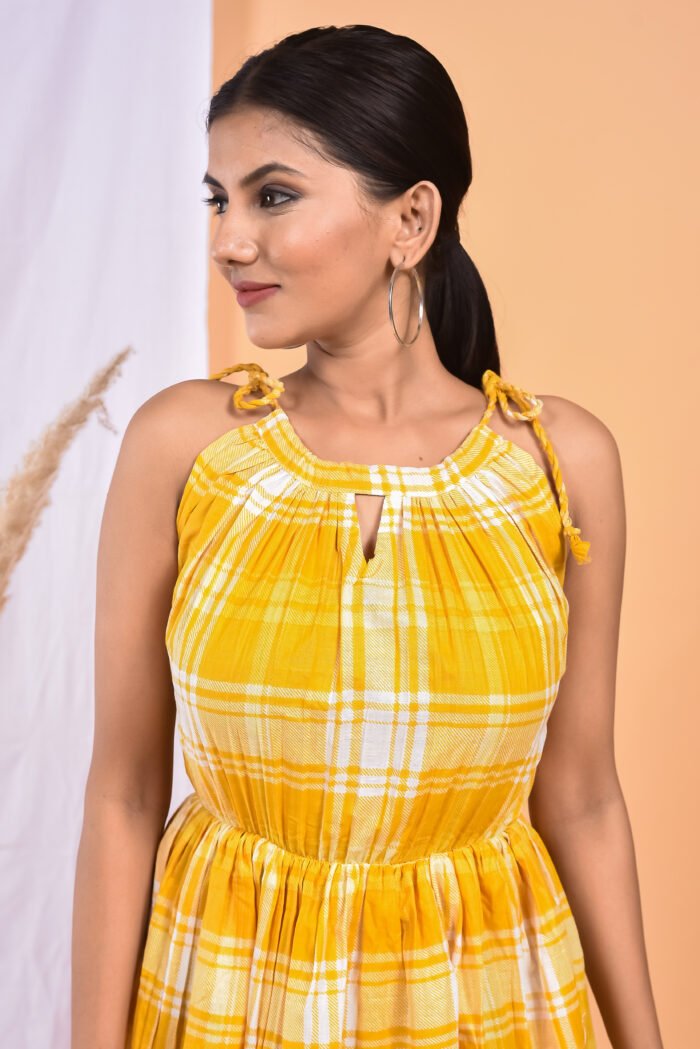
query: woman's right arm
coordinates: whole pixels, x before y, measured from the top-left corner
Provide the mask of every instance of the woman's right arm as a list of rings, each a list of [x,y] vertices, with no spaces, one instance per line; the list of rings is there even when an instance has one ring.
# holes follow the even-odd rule
[[[177,541],[175,518],[187,454],[181,421],[187,381],[161,391],[137,409],[125,432],[105,505],[98,546],[95,634],[95,714],[92,756],[85,792],[82,828],[75,875],[72,952],[72,1049],[123,1049],[148,924],[155,856],[171,801],[175,709],[170,668],[164,638],[177,571]]]

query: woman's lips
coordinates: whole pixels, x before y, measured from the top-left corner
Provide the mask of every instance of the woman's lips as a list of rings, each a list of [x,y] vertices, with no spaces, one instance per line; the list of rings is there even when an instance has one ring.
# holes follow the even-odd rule
[[[278,290],[279,286],[275,285],[253,290],[241,291],[237,293],[237,302],[244,307],[254,304],[268,297],[273,293]]]

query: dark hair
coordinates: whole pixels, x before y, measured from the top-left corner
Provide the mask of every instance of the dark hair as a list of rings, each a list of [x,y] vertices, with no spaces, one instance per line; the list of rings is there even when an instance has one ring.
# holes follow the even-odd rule
[[[479,389],[484,369],[501,370],[491,306],[480,273],[458,239],[458,212],[473,178],[468,131],[463,107],[452,81],[442,64],[425,48],[412,39],[375,26],[359,25],[313,27],[287,36],[269,48],[246,59],[234,76],[222,84],[211,100],[206,121],[207,134],[216,119],[245,106],[271,109],[289,118],[301,132],[310,131],[331,161],[355,170],[366,196],[379,202],[393,200],[422,178],[434,182],[442,198],[440,225],[433,244],[417,268],[424,276],[425,309],[441,362],[453,374]]]

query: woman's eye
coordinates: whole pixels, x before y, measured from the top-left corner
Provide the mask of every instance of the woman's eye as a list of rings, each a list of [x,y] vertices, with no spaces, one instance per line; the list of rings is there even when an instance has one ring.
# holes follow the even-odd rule
[[[289,200],[295,199],[293,197],[283,191],[278,190],[274,189],[265,188],[261,190],[259,195],[259,199],[263,199],[264,197],[277,195],[285,197]],[[273,204],[272,207],[275,207],[279,205]]]
[[[219,196],[213,196],[209,198],[202,198],[202,202],[206,204],[205,205],[218,208],[218,205],[224,203],[224,199]],[[217,210],[214,214],[221,214],[221,212]]]
[[[226,203],[225,199],[219,195],[215,195],[209,198],[203,198],[203,203],[208,206],[217,208],[215,214],[219,215],[223,213],[219,210],[219,206]],[[268,188],[264,188],[260,191],[258,199],[262,200],[267,197],[278,195],[287,198],[287,200],[293,200],[294,198],[283,191]],[[277,204],[272,204],[271,207],[277,207],[281,203],[285,203],[285,201],[281,201]]]

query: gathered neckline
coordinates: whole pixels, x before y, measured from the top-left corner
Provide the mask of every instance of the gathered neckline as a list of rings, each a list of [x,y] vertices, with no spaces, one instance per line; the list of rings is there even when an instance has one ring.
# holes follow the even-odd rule
[[[317,486],[368,494],[389,494],[396,491],[414,495],[439,493],[457,486],[463,478],[485,462],[496,447],[504,443],[503,438],[489,427],[488,422],[493,409],[492,401],[487,397],[487,403],[480,418],[455,449],[436,464],[421,466],[327,460],[314,453],[301,438],[283,407],[277,401],[269,413],[253,425],[274,457],[289,471]]]
[[[386,495],[390,503],[399,504],[404,495],[440,495],[461,486],[465,478],[508,450],[538,470],[542,480],[549,486],[549,480],[530,454],[496,432],[488,424],[497,402],[508,419],[530,421],[548,459],[556,488],[558,508],[563,528],[577,562],[588,563],[590,542],[584,540],[571,519],[568,496],[554,448],[539,418],[544,402],[534,394],[505,380],[495,370],[488,368],[482,373],[481,384],[487,402],[481,418],[466,435],[456,449],[437,464],[421,467],[325,460],[316,455],[302,440],[278,400],[284,389],[283,383],[270,376],[255,362],[235,364],[211,375],[210,379],[220,379],[236,371],[248,370],[250,382],[235,390],[233,397],[235,408],[256,408],[262,404],[273,403],[273,410],[261,420],[228,431],[200,453],[187,483],[187,488],[203,458],[234,432],[239,439],[250,439],[254,435],[287,472],[301,477],[306,483],[342,494],[348,507],[358,493]],[[248,401],[245,395],[261,388],[265,396]],[[513,410],[508,403],[510,398],[518,408]]]

